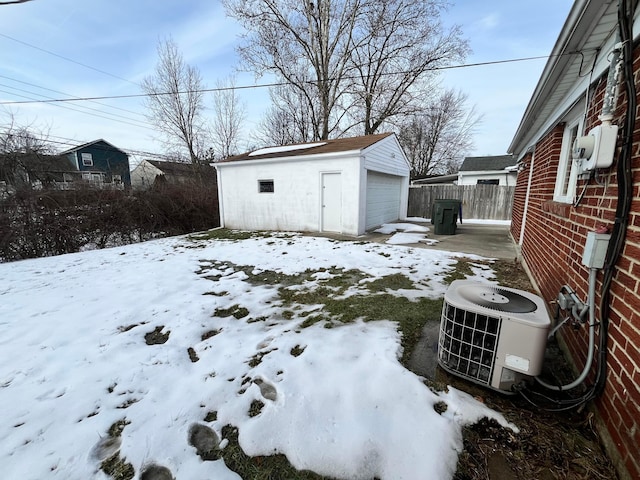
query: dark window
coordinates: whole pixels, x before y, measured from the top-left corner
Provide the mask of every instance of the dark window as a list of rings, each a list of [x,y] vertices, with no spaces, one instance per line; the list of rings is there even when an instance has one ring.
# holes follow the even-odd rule
[[[83,166],[93,166],[93,161],[92,154],[90,153],[83,153],[81,154]]]
[[[273,193],[274,191],[274,181],[272,180],[260,180],[258,181],[259,185],[259,193]]]
[[[478,185],[499,185],[499,180],[497,179],[480,179],[476,181]]]

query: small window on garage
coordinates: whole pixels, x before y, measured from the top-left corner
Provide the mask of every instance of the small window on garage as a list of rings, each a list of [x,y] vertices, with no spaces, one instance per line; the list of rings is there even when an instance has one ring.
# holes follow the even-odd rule
[[[273,179],[268,179],[270,180],[258,180],[258,192],[261,193],[274,193],[274,183]]]
[[[478,185],[499,185],[499,179],[478,179],[477,182]]]

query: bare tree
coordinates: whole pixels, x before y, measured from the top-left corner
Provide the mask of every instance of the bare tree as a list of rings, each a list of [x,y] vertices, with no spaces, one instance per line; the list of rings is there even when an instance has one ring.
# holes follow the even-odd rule
[[[314,128],[312,118],[309,111],[305,106],[307,101],[305,95],[298,90],[283,85],[271,88],[270,93],[272,104],[260,123],[258,134],[256,139],[259,144],[266,145],[283,145],[297,143],[309,142],[314,140]]]
[[[246,116],[246,107],[241,101],[235,89],[235,77],[231,76],[224,80],[218,80],[216,83],[217,90],[213,93],[214,111],[214,117],[212,125],[212,141],[218,158],[226,158],[234,154],[238,153],[238,146],[240,138],[242,126]]]
[[[25,125],[19,124],[14,113],[7,111],[4,113],[5,119],[2,126],[0,126],[0,154],[19,153],[35,153],[48,154],[53,152],[53,148],[49,140],[49,128],[38,127],[33,123]]]
[[[473,129],[481,120],[474,107],[466,108],[467,95],[453,90],[446,90],[428,106],[422,114],[409,116],[400,129],[399,140],[409,160],[411,168],[411,178],[418,178],[436,174],[447,174],[456,172],[461,162],[473,146]]]
[[[198,69],[186,64],[174,41],[170,38],[160,42],[157,49],[159,58],[154,74],[145,78],[142,83],[142,87],[147,96],[145,102],[148,112],[148,118],[165,136],[165,144],[169,149],[178,147],[185,150],[191,163],[198,163],[206,142],[206,131],[203,115],[204,106],[203,93],[204,86]]]
[[[27,186],[29,182],[33,168],[47,162],[47,156],[53,153],[54,149],[49,140],[49,128],[38,127],[33,123],[26,125],[19,125],[13,113],[7,112],[5,122],[0,128],[0,182],[6,182],[2,186],[3,190],[7,185],[18,186]]]
[[[260,75],[266,72],[275,73],[303,96],[311,120],[314,140],[327,139],[338,130],[341,119],[337,107],[345,91],[344,79],[348,72],[353,44],[353,36],[364,0],[319,0],[309,1],[289,0],[223,0],[228,13],[247,29],[246,41],[239,51],[246,65],[251,67]]]
[[[448,4],[445,0],[376,0],[367,3],[366,14],[361,16],[360,29],[361,39],[352,51],[353,66],[356,73],[353,84],[354,104],[349,111],[355,113],[354,120],[361,125],[364,135],[376,133],[382,124],[395,117],[415,113],[423,107],[426,99],[421,92],[434,90],[433,80],[436,74],[434,69],[462,60],[469,51],[468,42],[462,39],[460,28],[455,26],[447,30],[442,27],[439,17]]]

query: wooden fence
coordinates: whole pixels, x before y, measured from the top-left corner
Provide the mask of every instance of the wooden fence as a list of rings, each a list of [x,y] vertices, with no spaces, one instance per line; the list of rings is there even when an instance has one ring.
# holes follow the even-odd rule
[[[473,219],[511,220],[512,205],[515,186],[481,185],[422,185],[420,186],[411,186],[409,190],[408,217],[418,217],[431,218],[431,210],[435,199],[457,199],[462,201],[462,219]]]

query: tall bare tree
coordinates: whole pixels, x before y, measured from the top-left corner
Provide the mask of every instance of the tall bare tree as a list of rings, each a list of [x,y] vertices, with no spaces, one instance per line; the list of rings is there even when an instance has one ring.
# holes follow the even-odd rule
[[[147,96],[145,102],[148,111],[147,115],[150,122],[154,124],[164,135],[167,148],[180,148],[185,150],[191,163],[198,163],[205,147],[206,131],[203,115],[204,105],[203,92],[204,86],[198,69],[185,63],[183,57],[174,41],[170,38],[160,42],[157,49],[159,58],[154,73],[143,80],[142,87]]]
[[[439,19],[447,4],[447,0],[374,0],[367,2],[365,13],[360,17],[359,30],[360,41],[355,44],[352,53],[352,63],[355,71],[353,83],[354,103],[350,110],[355,122],[361,125],[361,129],[365,135],[376,133],[380,126],[396,117],[414,113],[420,110],[427,100],[422,92],[434,90],[435,69],[462,60],[469,51],[468,42],[464,40],[458,25],[445,30]]]
[[[235,76],[230,76],[225,79],[216,81],[216,90],[213,94],[214,112],[214,116],[212,124],[212,140],[217,158],[225,158],[237,153],[243,123],[246,117],[246,107],[239,97],[235,89],[236,81]]]
[[[440,16],[448,4],[445,0],[223,0],[229,14],[246,28],[245,42],[239,50],[245,64],[260,74],[271,72],[302,96],[313,128],[313,140],[324,139],[341,134],[356,127],[365,134],[375,133],[386,121],[421,109],[425,100],[424,92],[434,89],[429,81],[437,68],[462,59],[468,51],[468,45],[457,26],[447,30],[441,25]]]
[[[223,0],[228,13],[247,29],[246,41],[239,51],[246,65],[254,69],[257,74],[274,73],[302,95],[312,123],[314,140],[326,139],[339,129],[341,114],[337,108],[346,88],[344,78],[348,74],[354,35],[364,0],[314,0],[310,1],[288,0]]]
[[[399,130],[399,140],[409,160],[411,168],[411,178],[418,178],[430,175],[455,173],[458,169],[461,162],[473,146],[473,129],[481,121],[481,117],[476,113],[475,108],[466,106],[467,94],[450,89],[445,91],[430,103],[423,113],[409,116]]]

